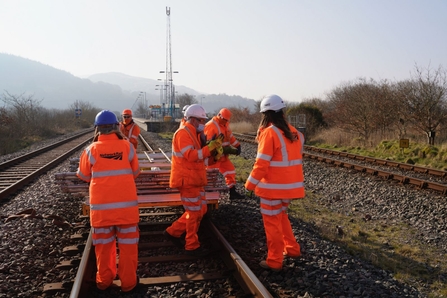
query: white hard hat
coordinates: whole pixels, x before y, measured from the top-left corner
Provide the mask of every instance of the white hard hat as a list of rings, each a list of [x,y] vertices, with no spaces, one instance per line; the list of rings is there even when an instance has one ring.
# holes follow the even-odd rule
[[[188,119],[191,117],[193,117],[203,119],[208,119],[206,115],[206,111],[205,110],[201,105],[197,104],[192,104],[194,105],[190,105],[186,110],[184,114],[187,119]]]
[[[182,108],[182,112],[184,115],[187,109],[190,105],[186,105]]]
[[[286,107],[285,106],[285,105],[282,99],[282,98],[277,95],[272,94],[267,96],[262,99],[260,107],[260,111],[261,113],[269,110],[278,111]]]

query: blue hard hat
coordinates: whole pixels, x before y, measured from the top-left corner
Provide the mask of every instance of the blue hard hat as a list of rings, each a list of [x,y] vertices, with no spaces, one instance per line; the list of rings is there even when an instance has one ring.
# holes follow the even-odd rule
[[[96,115],[94,124],[95,126],[104,125],[118,124],[118,121],[116,115],[112,112],[107,110],[103,110]]]

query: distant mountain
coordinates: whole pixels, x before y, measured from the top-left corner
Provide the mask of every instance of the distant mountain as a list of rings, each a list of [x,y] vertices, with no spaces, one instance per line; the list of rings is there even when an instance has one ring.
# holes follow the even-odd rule
[[[12,95],[32,95],[35,99],[41,100],[42,107],[60,109],[68,109],[76,100],[88,102],[97,107],[102,109],[119,110],[123,109],[123,102],[132,102],[133,95],[122,91],[119,86],[105,83],[93,83],[91,80],[78,78],[69,73],[35,61],[12,55],[6,54],[0,54],[0,95],[6,91]]]
[[[157,80],[149,79],[138,77],[131,76],[120,73],[114,72],[109,73],[94,74],[87,78],[93,82],[103,82],[120,86],[124,90],[130,92],[136,92],[142,91],[151,94],[155,95],[159,95],[159,91],[154,89],[159,89],[157,85],[161,85],[163,83]],[[193,95],[197,95],[201,94],[197,91],[183,86],[176,85],[176,90],[180,94],[187,93]]]
[[[130,76],[120,73],[113,72],[111,73],[104,73],[92,75],[87,78],[94,82],[103,82],[120,86],[124,90],[136,94],[140,92],[146,92],[146,96],[150,104],[160,104],[160,93],[155,89],[160,89],[155,85],[160,85],[161,82],[157,80],[143,78]],[[198,102],[203,105],[207,112],[212,113],[216,112],[223,107],[246,107],[253,111],[255,110],[255,102],[253,99],[249,99],[234,95],[230,96],[225,94],[205,94],[184,86],[179,85],[175,85],[176,94],[187,94],[196,96]]]
[[[6,91],[12,95],[32,95],[35,99],[42,100],[41,105],[46,108],[67,109],[77,100],[90,103],[101,109],[108,109],[114,111],[120,111],[126,108],[130,108],[143,97],[139,93],[145,92],[147,104],[160,104],[160,93],[156,89],[161,81],[125,75],[121,73],[108,73],[96,74],[84,79],[75,76],[69,73],[41,63],[13,55],[0,53],[0,95]],[[204,94],[187,87],[175,85],[178,94],[186,93],[196,96],[208,112],[214,112],[223,107],[247,107],[254,111],[254,100],[236,96],[229,96],[225,94]]]

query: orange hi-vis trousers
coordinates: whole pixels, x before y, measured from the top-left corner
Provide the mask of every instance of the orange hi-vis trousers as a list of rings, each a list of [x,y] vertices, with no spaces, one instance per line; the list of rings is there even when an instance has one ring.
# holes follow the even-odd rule
[[[186,231],[185,244],[185,250],[193,250],[199,248],[200,244],[197,233],[200,225],[201,220],[207,211],[207,205],[204,188],[185,188],[183,187],[179,189],[182,202],[185,211],[182,216],[166,229],[169,234],[175,237],[180,237]]]
[[[231,161],[228,156],[224,156],[218,161],[214,164],[208,167],[211,168],[218,168],[220,172],[224,177],[227,186],[230,188],[236,185],[236,178],[235,180],[236,174],[235,167]]]
[[[277,269],[282,269],[283,257],[284,259],[283,253],[293,257],[300,256],[300,247],[296,240],[286,211],[290,203],[290,200],[270,199],[261,198],[260,209],[262,215],[266,236],[268,253],[266,261],[268,266]]]
[[[136,286],[137,278],[136,274],[138,262],[138,253],[139,231],[138,224],[124,225],[93,228],[93,244],[95,247],[97,266],[96,281],[98,289],[105,290],[113,283],[117,273],[121,282],[121,291],[126,292],[131,290]],[[117,258],[116,249],[116,240],[118,241],[119,257],[118,271],[116,263]]]

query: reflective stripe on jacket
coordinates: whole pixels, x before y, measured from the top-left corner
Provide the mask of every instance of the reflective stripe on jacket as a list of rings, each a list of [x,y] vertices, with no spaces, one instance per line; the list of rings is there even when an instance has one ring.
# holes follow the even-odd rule
[[[138,158],[135,150],[128,141],[119,139],[116,134],[110,134],[108,135],[99,135],[98,141],[94,142],[83,151],[81,155],[77,175],[81,179],[90,183],[89,189],[90,201],[90,219],[92,227],[99,227],[138,223],[139,219],[139,215],[137,195],[135,179],[140,173]]]
[[[235,138],[230,128],[229,129],[229,124],[227,121],[227,125],[224,125],[220,124],[219,118],[215,115],[211,120],[206,123],[204,131],[208,140],[210,140],[215,136],[219,135],[221,132],[224,136],[224,139],[222,145],[222,147],[230,146],[236,147],[240,146],[240,145],[239,141]],[[228,159],[228,155],[223,155],[220,160],[220,161],[224,161]]]
[[[130,124],[126,125],[124,125],[121,121],[119,125],[120,126],[120,130],[124,136],[128,138],[129,141],[133,144],[135,149],[137,149],[138,141],[138,137],[140,133],[140,127],[135,123],[132,121]]]
[[[207,183],[205,163],[206,158],[210,156],[208,146],[201,147],[199,138],[196,130],[194,126],[187,122],[174,133],[172,144],[172,162],[170,180],[170,188],[187,187],[204,187]]]
[[[292,142],[283,136],[283,132],[275,126],[272,125],[259,131],[258,138],[258,151],[255,163],[249,177],[246,182],[245,187],[250,190],[255,190],[255,194],[261,198],[276,199],[292,199],[304,197],[304,179],[302,161],[302,154],[304,142],[304,135],[297,130],[293,126],[289,125],[290,130],[298,139]]]

